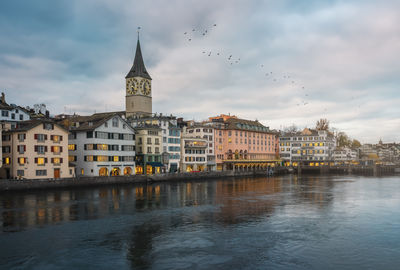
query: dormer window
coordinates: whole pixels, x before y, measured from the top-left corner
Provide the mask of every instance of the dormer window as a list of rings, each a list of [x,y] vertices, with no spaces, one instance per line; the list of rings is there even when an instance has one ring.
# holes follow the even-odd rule
[[[88,124],[89,126],[93,126],[93,122],[88,122]]]
[[[112,121],[112,126],[114,127],[118,127],[119,126],[118,123],[118,118],[113,118]]]

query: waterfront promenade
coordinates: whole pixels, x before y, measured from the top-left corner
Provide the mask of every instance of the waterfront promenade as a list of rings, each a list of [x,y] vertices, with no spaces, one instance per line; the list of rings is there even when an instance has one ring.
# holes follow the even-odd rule
[[[213,172],[174,173],[168,174],[143,175],[121,176],[84,177],[56,179],[32,179],[10,180],[11,179],[0,180],[0,192],[15,190],[28,190],[35,189],[81,187],[94,186],[115,185],[142,183],[178,181],[199,180],[203,180],[230,177],[245,177],[266,176],[266,170],[236,170]],[[345,174],[354,175],[380,176],[387,175],[393,175],[400,172],[399,168],[395,166],[353,166],[344,165],[340,166],[324,166],[316,167],[312,166],[284,167],[274,167],[274,175],[280,175],[294,173],[298,175],[318,174],[323,175],[341,175]]]

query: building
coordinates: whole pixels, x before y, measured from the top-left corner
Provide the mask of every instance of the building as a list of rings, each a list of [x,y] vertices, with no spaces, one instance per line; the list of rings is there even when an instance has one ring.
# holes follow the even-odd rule
[[[180,172],[196,172],[205,171],[207,167],[207,155],[206,151],[208,146],[208,142],[207,139],[199,138],[194,137],[189,135],[187,137],[185,132],[183,130],[181,140],[181,157]]]
[[[344,148],[336,148],[333,152],[333,161],[336,163],[344,163],[357,162],[358,160],[358,154],[356,150],[346,147],[342,147]]]
[[[205,139],[207,144],[206,153],[206,162],[207,160],[206,169],[208,171],[215,171],[216,169],[215,151],[214,138],[214,128],[210,125],[208,125],[200,123],[196,123],[193,121],[189,121],[188,124],[187,128],[184,128],[185,132],[182,136],[188,137],[201,138]]]
[[[49,120],[30,120],[19,122],[15,128],[3,131],[2,138],[3,144],[2,148],[3,152],[3,166],[1,173],[2,178],[25,178],[29,179],[52,178],[64,178],[74,176],[73,169],[69,167],[68,160],[68,131],[61,126]]]
[[[130,123],[134,128],[139,126],[142,128],[146,126],[152,127],[156,126],[160,128],[160,135],[162,136],[161,145],[160,152],[161,150],[161,162],[163,165],[162,172],[175,172],[179,170],[181,146],[180,138],[181,134],[181,128],[177,126],[177,121],[176,117],[172,115],[168,116],[161,114],[153,114],[148,116],[144,115],[140,116],[134,116],[129,118]]]
[[[13,128],[15,127],[17,122],[30,120],[30,116],[28,112],[23,108],[14,104],[9,105],[6,102],[4,93],[2,93],[1,96],[0,110],[1,110],[0,118],[0,122],[6,122],[10,123]]]
[[[305,128],[302,132],[286,133],[281,134],[280,139],[280,156],[286,165],[293,165],[295,166],[300,162],[306,165],[318,165],[333,161],[333,152],[336,147],[336,140],[333,134],[326,130],[316,130]]]
[[[279,140],[278,133],[271,130],[257,121],[247,120],[228,115],[221,115],[214,117],[210,117],[206,124],[214,127],[214,139],[215,151],[217,170],[249,170],[266,168],[280,162],[279,157]]]
[[[68,149],[69,151],[69,161],[76,166],[76,176],[98,176],[121,175],[131,175],[135,173],[135,130],[117,113],[100,113],[89,116],[76,116],[71,118],[67,121],[64,119],[69,125],[70,132]]]
[[[145,124],[140,124],[135,127],[136,135],[136,144],[137,148],[136,159],[136,174],[157,174],[161,173],[164,166],[161,162],[162,136],[162,129],[157,125]]]

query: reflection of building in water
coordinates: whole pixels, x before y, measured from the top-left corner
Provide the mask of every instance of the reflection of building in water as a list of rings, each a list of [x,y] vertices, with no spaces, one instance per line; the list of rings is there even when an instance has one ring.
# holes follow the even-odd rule
[[[274,211],[274,207],[278,204],[276,197],[265,197],[263,196],[282,192],[282,180],[279,178],[269,178],[264,181],[260,181],[259,179],[247,178],[249,179],[241,179],[238,181],[218,181],[216,189],[216,204],[221,206],[221,212],[217,214],[217,219],[221,219],[223,223],[237,223],[246,220],[250,217],[264,217]]]

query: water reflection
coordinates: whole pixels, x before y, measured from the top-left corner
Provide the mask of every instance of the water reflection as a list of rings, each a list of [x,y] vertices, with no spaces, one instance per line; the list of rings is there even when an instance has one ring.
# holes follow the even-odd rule
[[[215,221],[230,224],[234,224],[254,218],[267,216],[273,212],[275,207],[281,204],[283,198],[290,194],[293,203],[308,202],[316,205],[325,206],[333,199],[331,192],[335,181],[323,181],[318,177],[309,177],[300,181],[297,177],[293,177],[283,182],[281,178],[263,178],[263,180],[251,178],[237,179],[231,179],[223,181],[191,182],[172,184],[157,184],[137,186],[105,187],[94,189],[71,190],[61,191],[44,191],[32,193],[13,193],[0,195],[1,227],[3,232],[12,231],[18,231],[28,227],[50,225],[70,221],[102,218],[117,214],[133,214],[137,211],[146,211],[171,207],[194,207],[206,204],[217,205],[220,210],[213,215]]]
[[[382,181],[378,179],[336,178],[314,176],[301,178],[288,176],[284,177],[227,179],[144,185],[129,185],[113,187],[10,193],[0,194],[0,257],[5,269],[53,269],[55,265],[65,269],[82,268],[90,262],[90,269],[175,269],[179,268],[230,269],[243,268],[254,269],[277,268],[311,268],[320,269],[330,265],[334,268],[346,268],[334,262],[347,262],[351,269],[358,265],[372,266],[370,250],[376,252],[375,243],[389,243],[385,249],[381,248],[379,254],[387,261],[400,257],[400,245],[395,240],[400,230],[400,198],[400,181],[393,179]],[[366,247],[362,252],[369,255],[363,256],[358,246]]]

